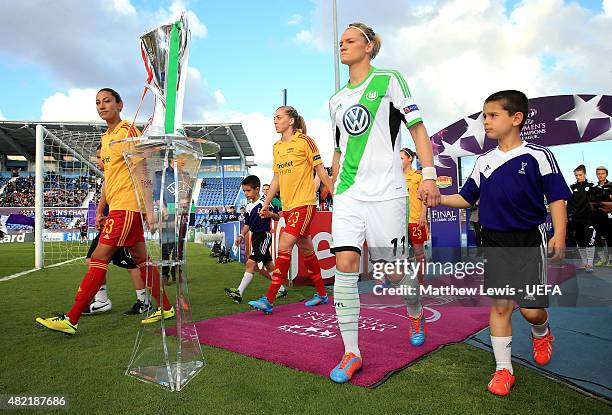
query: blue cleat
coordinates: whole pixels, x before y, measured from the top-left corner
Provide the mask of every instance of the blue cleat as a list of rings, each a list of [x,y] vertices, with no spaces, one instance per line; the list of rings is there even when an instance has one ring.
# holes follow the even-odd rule
[[[248,304],[251,308],[256,309],[261,311],[265,314],[271,314],[273,310],[273,305],[269,303],[269,302],[266,296],[265,295],[260,298],[256,300],[250,301],[249,300]]]
[[[345,383],[349,381],[352,377],[354,373],[361,369],[362,365],[362,358],[358,356],[351,352],[347,352],[343,357],[342,361],[331,371],[329,376],[331,380],[337,383]]]
[[[305,303],[305,306],[311,307],[323,304],[327,304],[329,300],[327,295],[323,296],[319,296],[318,293],[315,293],[313,298]]]
[[[413,346],[417,347],[422,345],[425,341],[427,331],[426,326],[423,310],[418,318],[413,318],[412,316],[408,315],[410,322],[410,342]]]

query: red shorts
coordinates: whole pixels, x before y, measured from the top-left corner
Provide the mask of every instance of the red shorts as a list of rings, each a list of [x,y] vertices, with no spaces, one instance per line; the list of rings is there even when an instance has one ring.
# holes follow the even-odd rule
[[[289,211],[284,211],[283,215],[287,224],[282,231],[288,233],[298,238],[301,236],[310,236],[310,225],[316,212],[316,206],[312,205],[308,205],[295,208]]]
[[[126,246],[130,247],[139,242],[144,242],[144,234],[140,212],[120,210],[112,210],[105,219],[103,228],[100,234],[99,243],[114,246]]]
[[[422,245],[428,240],[428,236],[427,227],[423,226],[419,227],[417,223],[409,223],[408,228],[408,237],[413,245]]]

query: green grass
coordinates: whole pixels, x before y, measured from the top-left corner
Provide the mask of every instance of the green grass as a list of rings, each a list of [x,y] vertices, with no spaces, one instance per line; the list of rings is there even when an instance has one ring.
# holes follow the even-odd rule
[[[464,344],[446,347],[395,375],[375,390],[346,384],[337,386],[325,378],[219,349],[203,346],[207,365],[180,393],[173,393],[124,375],[138,328],[138,317],[123,316],[122,312],[133,304],[134,294],[126,272],[113,266],[109,268],[108,283],[114,310],[107,314],[81,318],[78,335],[71,337],[47,331],[33,321],[37,315],[47,316],[56,311],[67,311],[86,267],[80,263],[41,271],[0,283],[0,312],[3,317],[0,341],[0,394],[29,394],[62,395],[68,397],[71,414],[125,414],[273,413],[289,413],[478,414],[541,413],[546,414],[597,414],[612,413],[612,408],[598,400],[587,397],[521,366],[514,366],[518,380],[509,397],[503,398],[490,395],[485,389],[490,377],[493,363],[491,354]],[[201,246],[191,244],[189,254],[189,269],[191,303],[195,320],[249,310],[247,306],[230,303],[223,292],[223,287],[237,285],[244,269],[239,263],[217,264]],[[33,248],[30,244],[0,245],[1,276],[7,275],[7,270],[30,267]],[[280,302],[294,302],[304,299],[312,290],[298,287]],[[252,298],[262,293],[267,285],[263,278],[255,278],[248,292]]]

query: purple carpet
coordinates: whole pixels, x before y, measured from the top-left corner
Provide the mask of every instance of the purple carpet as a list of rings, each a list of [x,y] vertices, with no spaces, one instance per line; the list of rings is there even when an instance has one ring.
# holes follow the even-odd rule
[[[332,298],[328,304],[310,308],[301,303],[277,305],[270,316],[257,311],[252,311],[209,319],[195,323],[201,344],[217,347],[327,377],[332,368],[341,360],[344,351],[342,340],[337,324]],[[489,309],[488,300],[451,296],[422,297],[422,302],[427,320],[427,340],[423,346],[417,348],[410,346],[408,322],[403,301],[397,296],[376,296],[370,293],[362,293],[360,297],[362,306],[360,319],[359,344],[364,362],[362,370],[355,375],[351,381],[355,385],[373,387],[381,383],[394,373],[445,344],[461,342],[488,325]],[[439,286],[451,283],[457,286],[467,287],[481,284],[483,279],[481,275],[469,281],[443,278],[426,281],[430,285]],[[574,269],[563,268],[550,270],[552,280],[562,281],[574,275]]]
[[[253,311],[205,320],[195,323],[201,344],[217,347],[327,377],[332,369],[342,357],[344,350],[333,307],[330,302],[326,305],[311,308],[298,303],[276,306],[272,315],[265,315],[258,311]],[[488,308],[446,307],[435,310],[426,308],[426,315],[429,321],[427,340],[423,346],[416,348],[409,344],[408,321],[405,315],[405,308],[361,309],[359,341],[364,363],[362,370],[355,375],[351,381],[355,385],[370,387],[375,386],[396,371],[445,344],[462,341],[487,325],[489,312]]]

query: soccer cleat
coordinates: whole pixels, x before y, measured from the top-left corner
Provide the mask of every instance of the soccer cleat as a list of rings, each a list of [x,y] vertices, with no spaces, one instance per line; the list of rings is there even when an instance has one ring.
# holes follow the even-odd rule
[[[110,300],[108,300],[103,302],[95,300],[89,304],[85,309],[82,314],[85,315],[91,315],[98,314],[110,311],[112,308],[112,304]]]
[[[487,389],[493,394],[501,396],[505,396],[509,394],[510,390],[514,383],[515,377],[510,373],[508,369],[504,368],[495,372],[491,380],[488,384]]]
[[[276,297],[274,298],[279,299],[287,296],[287,294],[288,294],[286,289],[282,289],[278,291]]]
[[[79,324],[72,324],[66,315],[62,314],[57,314],[57,316],[44,319],[39,317],[35,321],[51,330],[62,332],[66,334],[74,335],[76,332]]]
[[[533,357],[535,362],[539,365],[544,365],[548,364],[552,356],[553,349],[552,347],[552,343],[554,339],[550,332],[550,327],[548,327],[548,331],[545,336],[540,338],[532,336],[533,346]]]
[[[273,310],[273,305],[269,303],[269,302],[266,296],[265,295],[260,298],[256,300],[250,301],[249,300],[248,304],[251,308],[256,309],[261,311],[265,314],[271,314]]]
[[[312,306],[316,306],[322,304],[327,304],[329,300],[327,295],[323,296],[319,296],[318,293],[315,293],[314,297],[310,300],[305,303],[305,306],[312,307]]]
[[[138,299],[134,305],[133,305],[131,309],[127,310],[122,314],[127,315],[139,315],[143,313],[145,313],[152,310],[154,305],[150,304],[152,303],[146,304]]]
[[[142,320],[141,321],[142,324],[151,324],[160,321],[162,318],[162,313],[161,308],[157,308],[159,309],[148,317]],[[165,319],[169,319],[174,317],[175,316],[175,312],[174,307],[172,307],[168,310],[164,310],[163,313],[163,318]]]
[[[584,272],[587,273],[593,273],[594,269],[593,271],[593,266],[589,265],[585,265]]]
[[[227,296],[231,298],[234,302],[240,304],[242,301],[242,296],[239,291],[238,289],[232,288],[225,288],[224,290]]]
[[[609,262],[605,259],[599,259],[594,265],[598,267],[602,267],[607,265],[608,263]]]
[[[354,373],[361,369],[362,365],[362,358],[358,356],[351,352],[345,353],[341,362],[331,371],[329,376],[331,380],[337,383],[345,383],[349,381],[352,377]]]
[[[421,315],[417,318],[413,318],[412,316],[408,315],[410,323],[410,342],[413,346],[417,347],[422,345],[425,341],[427,331],[426,326],[423,310],[421,310]]]

